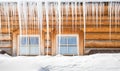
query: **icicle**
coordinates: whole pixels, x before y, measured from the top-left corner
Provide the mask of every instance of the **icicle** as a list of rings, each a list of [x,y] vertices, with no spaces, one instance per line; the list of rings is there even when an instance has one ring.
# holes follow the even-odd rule
[[[8,32],[7,35],[8,33],[8,40],[9,38],[10,39],[10,24],[9,13],[9,4],[7,3],[3,3],[4,15],[6,19],[5,21],[7,22],[6,27],[6,28]],[[10,42],[10,40],[9,40],[7,44],[6,42],[6,44],[7,46]]]
[[[99,13],[100,19],[100,29],[101,27],[101,18],[102,14],[101,16],[102,7],[102,3],[100,2],[99,6],[98,4],[99,9]]]
[[[33,7],[32,3],[30,3],[32,2],[28,3],[28,7],[29,11],[28,10],[29,16],[29,20],[33,20]],[[30,23],[30,26],[32,31],[29,33],[33,33],[34,28],[33,30],[33,28],[34,24],[33,26],[33,21]]]
[[[112,7],[112,2],[109,3],[109,9],[108,7],[109,11],[108,9],[109,13],[109,18],[110,16],[109,21],[110,21],[109,26],[109,38],[111,41],[111,22],[112,24],[111,20],[112,16],[112,11],[111,13],[112,9],[111,11]]]
[[[71,4],[72,8],[71,6],[72,10],[72,31],[74,31],[74,27],[75,29],[74,24],[74,3],[72,2]]]
[[[42,42],[43,44],[42,39],[42,33],[43,35],[42,30],[42,26],[43,14],[42,3],[41,2],[37,2],[37,7],[38,19],[38,28],[40,28],[40,39],[41,37],[40,42],[40,46],[42,49]],[[39,51],[40,51],[40,50],[39,49]]]
[[[79,9],[79,15],[80,19],[78,20],[80,20],[79,24],[80,22],[79,27],[81,30],[81,2],[78,3]]]
[[[64,18],[63,19],[64,15],[64,11],[63,13],[64,8],[64,4],[61,5],[62,9],[61,7],[62,10],[61,13],[62,20],[61,18],[61,29],[62,27],[61,32],[63,32],[64,25],[63,27],[64,22],[63,24]]]
[[[2,37],[2,29],[1,18],[1,14],[0,12],[0,40]],[[2,41],[0,41],[0,46],[2,43]],[[1,2],[0,5],[1,7]],[[1,13],[2,11],[0,10]]]
[[[14,29],[13,24],[15,20],[16,22],[16,11],[17,13],[16,9],[17,5],[16,7],[16,3],[10,3],[10,9],[12,18],[13,17],[11,25],[12,27],[11,26],[13,32],[13,27]],[[12,50],[13,54],[14,56],[17,48],[13,46],[13,52]],[[14,46],[14,42],[15,42],[13,39],[13,44]],[[11,42],[11,44],[12,44],[12,43]]]
[[[114,9],[115,3],[112,3],[111,8],[111,31],[110,31],[112,35],[112,23],[114,22],[113,19],[114,18],[116,17],[114,17],[115,11],[115,7]]]
[[[22,23],[24,23],[25,28],[24,28],[26,36],[27,38],[27,14],[28,16],[27,11],[27,3],[26,2],[22,2],[23,13],[22,16]]]
[[[117,8],[118,10],[116,3],[114,9],[115,7],[115,31],[116,33],[117,23],[117,18],[118,20],[117,15]]]
[[[48,6],[49,8],[48,4],[49,4],[46,0],[45,4],[46,14],[46,23],[47,27],[46,25],[47,31],[47,54],[48,56],[49,46],[49,15],[48,10],[49,9]]]
[[[104,3],[102,3],[102,9],[101,7],[102,11],[101,9],[102,15],[102,19],[104,16]],[[102,22],[101,20],[101,24],[104,24]]]
[[[6,16],[7,25],[6,25],[8,32],[9,38],[10,40],[10,26],[9,13],[9,7],[8,3],[3,3],[4,13],[5,18]]]
[[[0,37],[1,35],[2,29],[1,28],[2,24],[1,26],[1,12],[0,14]]]
[[[51,4],[50,7],[51,18],[52,24],[51,28],[54,29],[53,17],[54,13],[53,12],[53,4]],[[52,51],[52,55],[54,55],[53,50]],[[51,49],[54,49],[52,46]],[[53,37],[52,35],[51,37]]]
[[[115,5],[115,32],[117,32],[116,28],[117,30],[119,23],[119,9],[120,11],[119,3],[118,3],[116,4]]]
[[[18,15],[19,19],[19,24],[20,34],[21,37],[22,33],[22,24],[21,19],[22,21],[21,14],[21,9],[20,11],[21,7],[21,3],[19,2],[17,2]],[[20,53],[17,53],[17,55],[20,55]],[[21,38],[20,36],[20,40],[21,42]],[[19,52],[19,48],[18,51],[16,52]]]
[[[28,3],[28,8],[29,8],[28,14],[29,14],[29,20],[32,20],[33,17],[33,7],[32,7],[32,3],[31,2]],[[32,23],[29,24],[32,25]],[[30,29],[33,30],[33,29]],[[33,28],[31,27],[31,28]]]
[[[87,17],[86,16],[86,21],[88,16],[89,16],[89,11],[88,13],[89,9],[89,3],[86,3],[86,8],[85,13]]]
[[[68,2],[65,3],[65,7],[66,17],[66,26],[68,23],[68,10],[69,12],[68,8],[69,4]]]
[[[75,2],[75,32],[77,29],[77,2]]]
[[[94,21],[95,17],[94,19],[95,16],[94,13],[95,15],[95,5],[96,4],[92,3],[92,22],[95,23]]]
[[[36,30],[35,18],[34,7],[33,2],[32,4],[33,10],[32,8],[33,12],[32,14],[33,20],[32,18],[33,22],[34,30],[33,28],[34,33],[32,34],[36,35],[36,33],[35,28]]]
[[[96,26],[98,29],[98,4],[96,2],[95,6],[96,14]]]
[[[83,14],[84,26],[84,47],[85,49],[86,39],[86,5],[84,1],[83,3]],[[79,53],[78,54],[79,56]]]
[[[15,19],[16,15],[16,11],[17,13],[16,8],[16,4],[14,3],[10,3],[11,9],[10,8],[11,12],[11,16],[12,15],[14,20],[12,20],[12,31],[13,29],[13,24],[15,20],[16,22],[16,17]]]
[[[85,20],[88,20],[89,14],[88,16],[89,12],[88,13],[89,9],[89,3],[84,4],[86,5],[85,8],[85,16],[86,16]]]
[[[104,18],[104,2],[102,5],[102,10],[103,16]]]
[[[35,9],[36,8],[35,5],[37,4],[33,3],[33,14],[34,20],[33,18],[34,24],[34,28],[35,36],[37,34],[36,31],[36,26],[37,28],[36,24],[36,20]]]
[[[29,45],[29,41],[28,41],[28,26],[27,25],[29,24],[27,22],[28,21],[28,11],[27,11],[27,3],[26,2],[21,3],[23,4],[23,20],[22,20],[24,24],[25,27],[24,29],[25,29],[25,34],[27,38],[26,38],[27,39],[27,45]],[[27,51],[26,51],[26,55],[28,55]],[[29,48],[27,47],[26,49]],[[24,21],[23,20],[24,20]]]
[[[31,20],[33,20],[31,24],[33,25],[32,29],[34,30],[32,32],[35,36],[35,22],[34,9],[34,5],[31,1],[30,8],[30,12]]]
[[[10,28],[10,23],[9,12],[9,5],[7,3],[7,9],[8,9],[7,13],[8,17],[8,28],[9,34],[8,32],[9,36],[9,40],[11,38],[10,32],[11,26]],[[11,41],[9,41],[9,42],[10,42]]]
[[[19,22],[20,34],[21,37],[22,33],[22,28],[23,30],[22,25],[23,27],[22,20],[22,9],[21,11],[22,7],[21,5],[23,4],[20,2],[17,3],[18,7],[17,5],[18,9],[17,7],[18,10]]]
[[[50,7],[51,7],[50,10],[52,22],[52,30],[54,28],[53,23],[53,4],[51,4]]]
[[[57,24],[56,25],[56,29],[57,33],[59,33],[58,30],[59,30],[58,27],[59,26],[58,23],[58,14],[57,7],[57,3],[54,3],[54,7],[55,13],[55,19]]]
[[[118,4],[118,16],[117,21],[118,19],[118,25],[120,25],[120,1]],[[117,26],[117,28],[118,28],[118,27]]]
[[[59,26],[59,36],[61,36],[61,1],[58,1],[58,10],[57,8],[58,12],[58,18],[59,24],[58,22]],[[60,43],[61,37],[59,37],[59,55],[60,53]]]
[[[88,16],[88,12],[89,14],[88,9],[88,3],[85,3],[86,7],[85,5],[85,18],[86,16],[85,21],[86,21]]]

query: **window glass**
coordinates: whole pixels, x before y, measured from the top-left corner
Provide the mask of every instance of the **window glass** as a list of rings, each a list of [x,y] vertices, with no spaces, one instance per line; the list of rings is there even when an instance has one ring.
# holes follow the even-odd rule
[[[59,43],[58,44],[58,47],[60,47],[60,54],[67,55],[76,55],[77,53],[77,36],[68,36],[70,35],[66,36],[61,36],[63,35],[59,36],[58,39],[58,43],[59,42],[59,38],[60,36],[61,38],[60,39],[60,43]]]
[[[39,37],[37,36],[26,36],[28,37],[24,36],[20,36],[20,55],[38,55],[39,53]]]
[[[67,44],[67,38],[66,37],[60,37],[58,38],[58,42],[59,42],[59,39],[60,39],[60,44]],[[58,43],[59,44],[59,43]]]
[[[20,42],[21,42],[21,46],[27,45],[28,39],[27,37],[21,37]]]
[[[61,46],[60,49],[60,54],[67,54],[67,46]]]
[[[77,54],[77,47],[75,46],[68,46],[68,53],[71,54]]]
[[[37,37],[29,37],[29,44],[32,45],[38,45],[39,43],[39,38]]]
[[[77,40],[76,37],[68,37],[68,44],[77,44]]]

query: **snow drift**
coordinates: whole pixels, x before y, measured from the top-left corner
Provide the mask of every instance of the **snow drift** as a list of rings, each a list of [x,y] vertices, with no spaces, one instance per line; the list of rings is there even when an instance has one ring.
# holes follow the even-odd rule
[[[12,57],[8,55],[0,55],[0,71],[120,71],[120,54],[93,54],[95,55],[83,56],[22,56]]]

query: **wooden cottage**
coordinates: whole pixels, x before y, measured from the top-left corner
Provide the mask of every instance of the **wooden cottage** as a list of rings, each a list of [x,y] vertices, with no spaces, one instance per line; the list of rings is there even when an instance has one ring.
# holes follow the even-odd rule
[[[6,1],[2,0],[4,1],[0,1],[0,49],[3,50],[12,55],[55,55],[59,54],[66,55],[83,55],[88,53],[92,50],[120,50],[120,1],[118,0],[113,0],[109,1],[105,0],[96,1],[92,0],[91,1],[87,0],[69,0],[71,1],[67,0],[66,1],[62,0],[61,1],[57,0],[52,0],[26,1],[21,1],[23,0],[18,1],[16,0]]]

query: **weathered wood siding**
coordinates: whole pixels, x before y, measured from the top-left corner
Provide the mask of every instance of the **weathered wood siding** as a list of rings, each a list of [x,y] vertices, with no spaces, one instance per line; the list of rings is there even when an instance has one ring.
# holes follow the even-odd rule
[[[120,43],[120,22],[116,22],[115,21],[114,13],[111,15],[113,15],[111,19],[112,19],[112,21],[111,26],[112,24],[111,31],[111,36],[109,35],[110,33],[110,24],[108,12],[108,5],[105,5],[104,8],[104,15],[100,16],[98,16],[98,27],[96,28],[96,20],[95,16],[94,18],[90,15],[86,17],[86,44],[85,42],[86,47],[84,48],[108,48],[106,47],[115,48],[120,48],[119,41]],[[75,29],[70,31],[77,32],[79,34],[82,42],[78,44],[82,47],[80,50],[80,52],[83,52],[79,54],[81,54],[85,53],[81,50],[83,50],[83,38],[84,34],[79,32],[84,32],[84,26],[83,15],[83,11],[82,6],[80,6],[81,10],[81,14],[78,10],[79,7],[77,5],[77,13],[73,15],[75,16],[73,17],[77,16],[77,18],[72,19],[72,14],[71,7],[69,8],[70,10],[68,14],[68,18],[66,18],[66,14],[64,6],[61,8],[63,8],[62,25],[63,28],[68,28],[73,29]],[[10,39],[4,39],[0,38],[0,40],[12,40],[10,41],[14,43],[10,45],[12,46],[8,48],[11,48],[18,47],[17,40],[18,35],[20,34],[19,31],[20,31],[19,24],[18,12],[17,11],[15,16],[9,15],[10,21],[10,31],[11,35],[12,35]],[[52,33],[50,35],[52,44],[51,46],[52,49],[50,53],[48,54],[52,54],[54,55],[56,50],[55,47],[55,34],[59,34],[55,31],[57,30],[56,27],[57,24],[56,21],[55,11],[53,10],[54,14],[52,19],[52,17],[50,13],[49,14],[49,21],[50,29],[52,29],[48,32]],[[37,23],[38,19],[35,15],[34,17],[30,18],[29,16],[28,21],[28,26],[29,28],[27,33],[30,34],[39,34],[40,36],[40,32],[37,28],[38,25],[33,25],[35,24],[33,23]],[[7,26],[6,26],[8,23],[8,21],[6,21],[6,17],[2,14],[1,13],[1,22],[2,26],[1,31],[2,33],[7,34],[8,32]],[[46,28],[46,17],[44,14],[43,19],[43,35],[42,39],[43,39],[42,43],[43,49],[45,48],[45,44]],[[62,30],[64,33],[73,34],[75,34],[64,29]],[[32,26],[35,26],[36,28],[37,29],[32,28]],[[2,7],[0,7],[1,10],[0,11],[2,13]],[[120,18],[116,18],[119,20],[117,21],[120,21]],[[72,28],[72,23],[74,27],[75,28]],[[44,53],[44,49],[42,53],[43,55]],[[90,10],[89,12],[92,14],[92,13]],[[26,31],[22,32],[25,33],[25,32]],[[15,50],[19,51],[16,49],[15,49]],[[117,27],[116,25],[117,23]],[[73,21],[75,22],[72,22]]]

